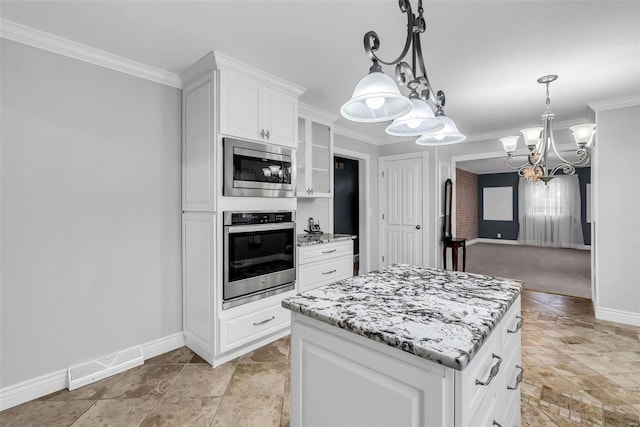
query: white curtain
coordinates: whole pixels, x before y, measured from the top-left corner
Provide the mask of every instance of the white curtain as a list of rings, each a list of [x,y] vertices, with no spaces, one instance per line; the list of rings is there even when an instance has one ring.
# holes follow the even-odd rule
[[[581,220],[581,203],[578,176],[574,175],[567,176],[557,176],[546,185],[542,181],[530,182],[520,177],[518,194],[519,218],[519,241],[527,245],[554,247],[573,247],[584,244]]]

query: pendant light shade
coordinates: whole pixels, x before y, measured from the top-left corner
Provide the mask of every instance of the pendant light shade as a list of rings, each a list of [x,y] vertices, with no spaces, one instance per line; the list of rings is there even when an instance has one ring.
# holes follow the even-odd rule
[[[355,88],[351,99],[344,104],[341,109],[342,116],[355,122],[372,123],[387,121],[400,117],[408,113],[412,107],[411,101],[406,97],[402,95],[393,79],[382,72],[379,65],[375,64],[371,67],[369,74],[362,78]]]
[[[387,134],[395,136],[417,136],[432,132],[438,131],[444,127],[444,123],[436,118],[433,112],[427,103],[421,99],[417,98],[411,98],[412,108],[410,112],[394,120],[385,130]]]
[[[541,133],[544,127],[533,127],[529,128],[525,128],[520,131],[523,135],[524,141],[530,149],[537,146],[541,138]]]
[[[513,153],[516,149],[519,136],[508,136],[500,139],[501,142],[506,153]]]
[[[595,132],[594,131],[596,124],[592,123],[588,123],[584,124],[577,125],[570,127],[570,131],[571,130],[576,143],[580,148],[591,145],[590,143]]]
[[[460,133],[453,120],[446,116],[438,114],[437,119],[442,122],[444,126],[440,131],[422,136],[415,141],[417,145],[437,146],[454,144],[462,142],[466,140],[466,136]]]

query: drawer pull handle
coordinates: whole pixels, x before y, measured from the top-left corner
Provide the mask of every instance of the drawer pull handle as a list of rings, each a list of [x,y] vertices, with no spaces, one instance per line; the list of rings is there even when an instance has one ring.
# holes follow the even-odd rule
[[[334,269],[326,272],[321,273],[325,275],[326,275],[334,273],[338,270]]]
[[[255,323],[254,321],[253,325],[255,326],[258,326],[269,322],[275,319],[275,316],[272,316],[271,318],[264,320],[260,322]]]
[[[524,370],[522,366],[516,365],[516,368],[520,369],[520,371],[516,379],[516,383],[515,386],[511,387],[512,386],[507,386],[507,389],[511,390],[515,390],[518,389],[519,386],[522,381],[523,377],[523,374]]]
[[[498,360],[496,364],[491,368],[488,379],[487,380],[483,382],[476,379],[475,384],[477,385],[486,386],[490,384],[494,377],[498,374],[500,366],[502,359],[501,357],[495,354],[492,354],[492,358],[496,358]]]
[[[336,252],[336,249],[330,249],[332,250],[322,251],[323,255],[324,254]]]
[[[523,324],[523,318],[520,316],[516,316],[516,319],[518,319],[518,322],[515,329],[513,330],[508,329],[507,332],[508,333],[516,333],[522,328]]]
[[[500,424],[496,421],[494,419],[492,425],[499,427],[501,427],[501,424]]]

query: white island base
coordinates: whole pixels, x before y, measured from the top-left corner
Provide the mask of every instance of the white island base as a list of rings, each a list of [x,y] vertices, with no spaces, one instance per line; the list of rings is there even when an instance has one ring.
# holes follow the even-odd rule
[[[291,427],[336,426],[519,426],[521,422],[520,413],[520,383],[522,376],[520,342],[520,297],[515,301],[466,368],[462,370],[453,369],[297,313],[292,311],[291,354]],[[477,384],[488,382],[493,367],[495,376],[487,385]]]

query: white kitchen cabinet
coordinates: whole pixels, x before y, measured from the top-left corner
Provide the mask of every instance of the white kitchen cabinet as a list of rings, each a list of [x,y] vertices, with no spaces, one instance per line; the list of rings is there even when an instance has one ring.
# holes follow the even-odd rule
[[[269,143],[296,148],[298,104],[298,97],[264,85],[248,77],[226,69],[220,69],[220,134],[267,143]]]
[[[352,240],[344,240],[328,243],[318,244],[298,247],[297,289],[299,293],[340,280],[353,276],[353,244]]]
[[[215,335],[215,325],[214,310],[216,298],[214,285],[216,273],[215,269],[216,249],[216,217],[215,213],[199,212],[182,213],[182,260],[183,282],[183,329],[186,345],[197,353],[210,364],[214,363]]]
[[[203,211],[212,212],[216,210],[216,163],[217,159],[216,152],[217,131],[215,126],[216,120],[216,81],[215,62],[211,53],[191,67],[181,75],[183,86],[182,100],[183,104],[182,114],[183,118],[182,142],[182,211]]]
[[[222,311],[220,318],[220,352],[225,353],[263,337],[276,334],[280,336],[287,334],[290,326],[290,312],[282,307],[281,301],[284,297],[293,295],[296,293],[292,291],[231,309]]]
[[[520,297],[518,297],[466,368],[462,370],[453,369],[303,315],[292,311],[291,366],[291,426],[385,425],[404,426],[450,426],[463,427],[520,426],[520,384],[521,378],[520,343]]]
[[[302,115],[298,120],[297,168],[297,197],[333,197],[333,125],[329,122],[321,122]]]

